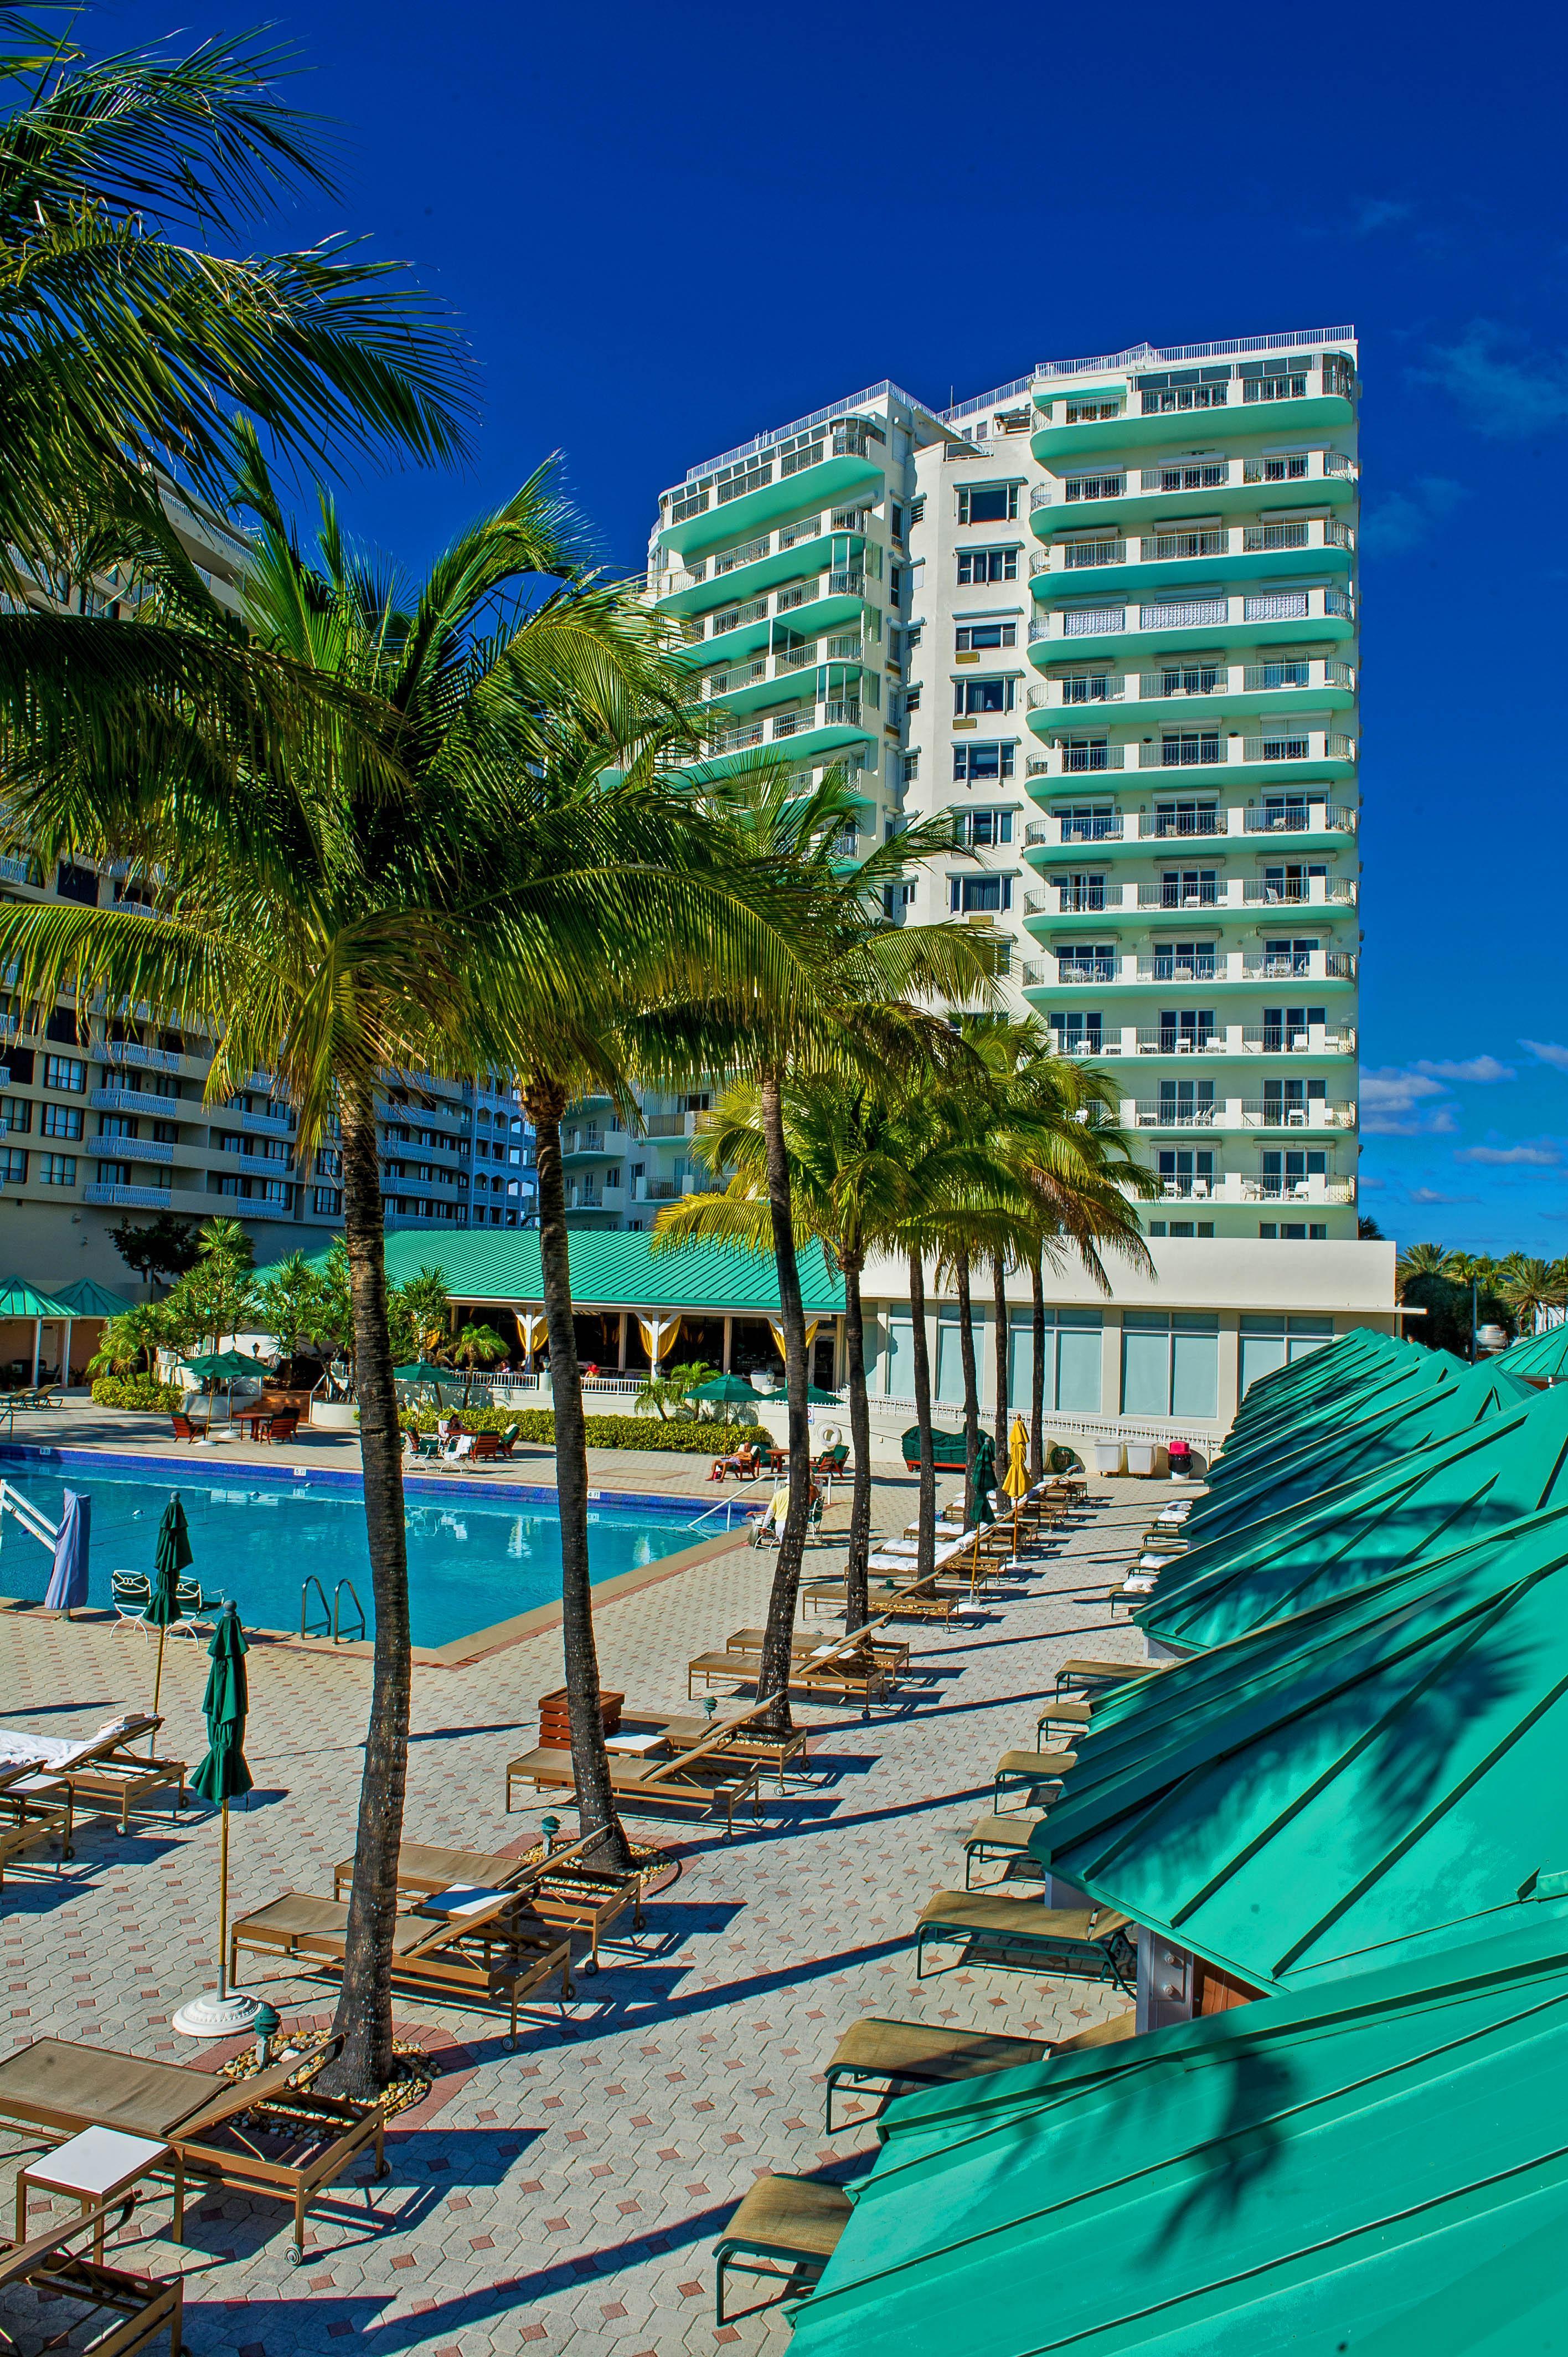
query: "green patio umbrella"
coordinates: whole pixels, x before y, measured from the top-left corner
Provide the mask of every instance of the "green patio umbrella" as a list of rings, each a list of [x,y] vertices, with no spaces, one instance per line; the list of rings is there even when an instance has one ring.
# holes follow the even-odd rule
[[[185,2034],[210,2037],[249,2028],[260,2007],[258,1999],[231,1993],[228,1987],[228,1916],[227,1899],[230,1802],[251,1792],[254,1783],[242,1749],[248,1709],[248,1694],[244,1658],[248,1648],[234,1603],[226,1602],[208,1652],[211,1666],[203,1700],[209,1748],[189,1779],[190,1788],[220,1810],[219,1934],[219,1987],[216,2000],[204,1995],[193,1999],[174,2017],[174,2026]]]
[[[844,1404],[842,1397],[809,1384],[807,1394],[807,1403],[809,1406],[825,1406],[842,1409]]]
[[[268,1362],[260,1358],[231,1350],[204,1354],[183,1362],[187,1371],[210,1385],[220,1380],[224,1382],[230,1393],[231,1411],[233,1382],[238,1376],[259,1373],[264,1377],[271,1371]],[[210,1423],[212,1393],[209,1390],[209,1426]]]
[[[757,1405],[759,1397],[752,1384],[741,1377],[727,1373],[695,1388],[690,1395],[695,1400],[716,1405],[729,1405],[745,1404]]]
[[[400,1382],[407,1383],[425,1383],[435,1386],[439,1405],[442,1383],[457,1383],[461,1379],[459,1370],[432,1362],[417,1361],[393,1368],[394,1377]]]
[[[167,1627],[183,1617],[177,1593],[180,1574],[193,1560],[186,1515],[177,1491],[172,1495],[159,1524],[155,1560],[155,1581],[142,1619],[158,1629],[158,1646],[152,1711],[156,1717]]]

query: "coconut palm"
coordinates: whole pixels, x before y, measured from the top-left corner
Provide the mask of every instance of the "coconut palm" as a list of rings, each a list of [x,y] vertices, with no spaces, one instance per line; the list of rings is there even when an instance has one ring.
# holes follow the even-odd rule
[[[390,265],[335,239],[306,252],[234,259],[215,249],[293,192],[332,193],[318,125],[279,101],[271,85],[286,55],[252,37],[209,39],[182,57],[165,47],[92,59],[67,29],[56,37],[8,8],[0,12],[0,77],[18,96],[0,128],[0,579],[16,597],[94,533],[159,535],[159,474],[175,467],[209,498],[221,498],[235,461],[234,413],[242,412],[280,442],[316,456],[392,442],[426,460],[461,453],[469,403],[467,361],[435,308]]]
[[[252,439],[243,490],[261,523],[246,591],[252,643],[300,724],[257,729],[253,709],[218,713],[208,700],[168,695],[134,764],[119,759],[114,729],[99,726],[102,666],[74,664],[46,714],[11,699],[4,785],[40,856],[124,857],[164,877],[159,923],[66,903],[0,909],[0,955],[17,965],[19,989],[47,1004],[68,984],[81,1006],[137,1007],[216,1039],[208,1096],[224,1102],[257,1067],[274,1071],[295,1108],[301,1164],[339,1125],[348,1268],[376,1637],[335,2083],[361,2093],[391,2073],[390,1961],[406,1760],[410,1658],[400,1429],[389,1338],[375,1098],[384,1075],[458,1074],[513,1060],[521,1021],[541,1006],[593,1004],[609,938],[649,931],[636,851],[656,829],[638,794],[607,793],[564,823],[537,782],[568,713],[591,716],[607,748],[643,721],[646,678],[659,674],[647,619],[632,598],[584,575],[578,529],[542,472],[454,544],[423,583],[408,587],[354,554],[327,499],[316,553],[306,556],[287,528]],[[71,627],[83,644],[137,640],[142,625],[81,619]],[[177,639],[209,642],[227,627],[188,600]],[[530,602],[524,586],[541,575],[558,586]]]
[[[474,1378],[479,1367],[492,1365],[506,1356],[508,1346],[499,1335],[486,1323],[466,1322],[459,1329],[451,1345],[453,1357],[466,1370],[462,1406],[468,1406]]]
[[[1441,1277],[1459,1282],[1463,1256],[1442,1245],[1433,1243],[1420,1243],[1402,1249],[1397,1256],[1395,1271],[1396,1298],[1402,1302],[1407,1286],[1418,1277]]]

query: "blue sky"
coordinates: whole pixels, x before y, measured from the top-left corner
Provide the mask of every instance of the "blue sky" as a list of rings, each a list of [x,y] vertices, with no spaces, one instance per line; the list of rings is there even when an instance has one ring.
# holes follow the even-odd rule
[[[308,65],[299,99],[342,125],[345,202],[289,210],[266,227],[274,243],[361,229],[455,307],[480,363],[484,417],[468,474],[365,473],[343,495],[362,534],[413,564],[557,447],[611,562],[639,567],[656,492],[696,460],[885,374],[937,404],[1023,375],[1037,359],[1347,321],[1359,329],[1365,393],[1363,1041],[1367,1208],[1402,1242],[1433,1236],[1477,1249],[1568,1252],[1568,1025],[1561,643],[1568,596],[1568,229],[1560,172],[1563,18],[1538,6],[1495,40],[1451,7],[1265,14],[1128,5],[1115,12],[749,11],[703,5],[538,7],[287,3],[274,21]],[[244,12],[124,0],[82,19],[96,47],[244,27]]]

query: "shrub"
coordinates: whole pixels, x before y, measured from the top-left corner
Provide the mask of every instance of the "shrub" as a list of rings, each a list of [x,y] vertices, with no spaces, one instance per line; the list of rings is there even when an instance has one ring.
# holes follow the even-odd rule
[[[142,1373],[124,1378],[107,1376],[97,1378],[91,1388],[93,1403],[106,1406],[166,1414],[179,1407],[185,1395],[181,1385],[166,1383],[149,1374]]]
[[[470,1432],[503,1432],[521,1418],[518,1415],[492,1407],[471,1406],[466,1409],[453,1405],[439,1411],[429,1404],[414,1407],[404,1407],[400,1413],[400,1423],[403,1431],[434,1432],[445,1416],[454,1414],[458,1415],[465,1430]]]
[[[710,1456],[729,1453],[745,1442],[765,1447],[772,1445],[772,1435],[764,1427],[753,1425],[703,1423],[632,1415],[589,1415],[585,1418],[587,1446]],[[466,1430],[503,1432],[515,1425],[521,1440],[549,1446],[554,1445],[553,1410],[477,1408],[455,1410]],[[399,1419],[404,1430],[435,1431],[441,1418],[432,1405],[403,1409]]]

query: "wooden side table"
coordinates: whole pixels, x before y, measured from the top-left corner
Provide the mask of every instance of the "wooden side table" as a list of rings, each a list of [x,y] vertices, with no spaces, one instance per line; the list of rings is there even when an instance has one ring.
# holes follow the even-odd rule
[[[171,2168],[175,2183],[173,2240],[182,2241],[184,2189],[182,2163],[166,2144],[101,2126],[92,2126],[20,2170],[16,2182],[16,2241],[20,2244],[27,2240],[27,2212],[29,2189],[78,2199],[84,2214],[130,2190],[144,2177],[159,2169]],[[93,2234],[94,2263],[102,2265],[104,2233],[102,2219]]]

